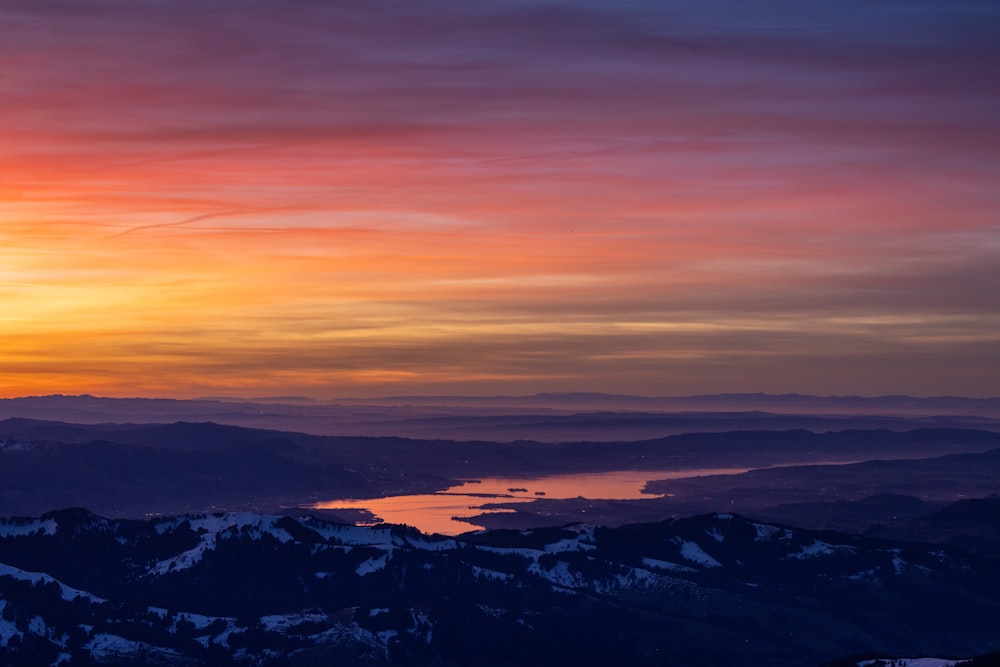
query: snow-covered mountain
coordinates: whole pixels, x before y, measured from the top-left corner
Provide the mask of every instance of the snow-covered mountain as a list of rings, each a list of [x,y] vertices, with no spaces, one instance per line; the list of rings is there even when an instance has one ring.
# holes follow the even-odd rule
[[[799,530],[723,514],[614,528],[578,526],[528,531],[490,531],[451,538],[424,534],[403,526],[354,527],[313,518],[234,513],[139,520],[106,520],[82,510],[63,510],[32,519],[0,519],[0,665],[152,664],[314,665],[319,664],[513,665],[528,664],[815,665],[850,653],[879,652],[896,655],[973,655],[997,649],[996,619],[1000,618],[1000,568],[995,558],[942,548]]]

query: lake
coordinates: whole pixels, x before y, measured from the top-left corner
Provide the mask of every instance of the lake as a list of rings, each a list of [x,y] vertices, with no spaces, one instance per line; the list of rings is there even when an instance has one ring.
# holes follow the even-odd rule
[[[436,493],[395,496],[371,499],[337,499],[319,502],[309,507],[315,509],[332,510],[343,509],[367,510],[385,522],[411,525],[424,532],[454,535],[480,528],[474,524],[456,520],[452,517],[471,517],[485,512],[494,513],[514,510],[482,509],[482,505],[496,502],[521,503],[541,499],[571,499],[581,497],[593,500],[626,500],[662,497],[658,494],[643,493],[642,489],[648,480],[680,479],[699,476],[743,473],[751,468],[712,468],[695,470],[639,471],[634,470],[555,475],[531,478],[487,477],[476,480],[470,480]]]

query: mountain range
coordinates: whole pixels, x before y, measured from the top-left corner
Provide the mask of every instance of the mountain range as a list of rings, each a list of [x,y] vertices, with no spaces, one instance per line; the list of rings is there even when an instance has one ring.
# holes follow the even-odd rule
[[[18,665],[400,665],[713,665],[794,667],[817,664],[853,654],[973,656],[997,650],[1000,609],[1000,561],[996,555],[977,554],[942,546],[804,530],[723,513],[612,528],[577,525],[522,531],[481,531],[454,537],[427,535],[403,526],[356,527],[312,517],[229,513],[187,515],[146,520],[111,520],[71,508],[32,518],[0,520],[0,662]]]
[[[705,665],[846,666],[891,656],[948,656],[952,662],[909,661],[913,665],[943,665],[976,655],[979,666],[996,660],[1000,611],[1000,428],[989,399],[825,398],[752,395],[689,398],[687,413],[628,397],[578,394],[428,403],[395,399],[328,404],[289,398],[260,402],[44,397],[0,400],[0,518],[0,591],[0,665],[418,665]],[[482,515],[466,518],[470,532],[446,537],[399,525],[353,525],[375,520],[367,509],[310,511],[318,500],[427,494],[492,476],[537,480],[527,501],[501,493],[473,494]],[[647,493],[633,499],[547,495],[542,478],[638,470]],[[785,412],[725,409],[779,404],[787,398]]]
[[[56,507],[80,506],[113,518],[225,510],[273,512],[335,498],[367,498],[435,492],[481,476],[536,476],[619,470],[649,470],[647,490],[665,495],[647,500],[606,502],[538,499],[504,514],[492,514],[483,527],[524,527],[565,523],[585,518],[611,525],[730,509],[761,514],[781,505],[786,513],[805,503],[853,501],[884,493],[916,495],[939,506],[959,499],[1000,493],[1000,432],[968,429],[854,430],[818,433],[802,430],[701,433],[625,442],[456,441],[386,437],[321,436],[207,423],[139,424],[78,424],[13,418],[0,421],[0,515],[37,515]],[[657,471],[705,470],[741,467],[750,472],[657,482]]]
[[[693,432],[806,429],[816,432],[861,429],[969,428],[1000,431],[1000,398],[928,397],[891,396],[877,397],[821,397],[804,395],[738,394],[678,397],[648,397],[584,393],[521,396],[423,396],[347,399],[323,402],[295,397],[275,397],[252,400],[211,398],[187,400],[56,395],[0,399],[0,419],[15,417],[86,424],[129,422],[134,423],[211,422],[255,428],[344,436],[387,436],[426,439],[476,440],[530,440],[550,442],[639,440]]]

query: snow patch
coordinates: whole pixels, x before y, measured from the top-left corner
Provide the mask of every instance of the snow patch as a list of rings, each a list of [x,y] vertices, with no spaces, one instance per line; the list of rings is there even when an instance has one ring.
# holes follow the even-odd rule
[[[832,545],[818,540],[814,540],[813,544],[802,547],[799,552],[788,554],[784,559],[790,559],[792,558],[801,560],[806,558],[827,555],[833,555],[839,552],[855,552],[856,548],[845,545]]]
[[[357,566],[356,573],[360,576],[365,576],[371,573],[382,570],[386,567],[388,560],[388,552],[384,552],[381,556],[370,558]]]
[[[709,530],[704,531],[709,537],[713,538],[716,542],[721,543],[724,541],[724,537],[714,526]]]
[[[787,540],[792,538],[794,534],[789,530],[765,524],[753,523],[752,524],[756,532],[755,542],[759,542],[777,539]]]
[[[647,570],[639,568],[629,568],[626,574],[620,574],[616,575],[616,581],[619,588],[633,588],[639,586],[648,586],[650,581],[656,577],[653,573]]]
[[[24,521],[9,518],[0,520],[0,538],[24,536],[29,536],[39,534],[49,536],[55,535],[57,531],[57,525],[55,520],[50,518],[43,521],[35,519]]]
[[[707,553],[696,543],[688,541],[681,542],[680,551],[681,556],[687,560],[698,564],[708,568],[722,567],[722,564]]]
[[[644,566],[659,570],[678,572],[697,572],[694,568],[666,561],[645,557],[642,560]]]
[[[0,439],[0,451],[27,451],[33,449],[34,445],[28,442],[24,442],[16,440]]]
[[[298,520],[301,525],[315,532],[327,541],[335,544],[357,546],[368,546],[391,545],[393,541],[390,529],[381,527],[353,526],[328,523],[308,517]]]
[[[595,545],[583,543],[578,535],[578,537],[564,539],[544,546],[544,551],[551,553],[558,553],[570,551],[591,550],[596,549]]]
[[[180,612],[175,615],[171,632],[175,632],[177,623],[184,621],[192,624],[196,630],[205,630],[221,617],[208,616],[200,614],[187,612]],[[230,619],[223,618],[222,620],[229,621]]]
[[[330,644],[337,644],[348,641],[356,641],[387,656],[386,648],[373,633],[358,626],[356,622],[348,624],[338,624],[322,632],[310,636],[311,645]],[[240,652],[246,650],[240,649],[234,653],[234,657],[239,658]],[[241,655],[246,656],[245,652]]]
[[[203,527],[211,532],[224,533],[228,536],[247,536],[255,540],[261,540],[266,534],[282,543],[294,542],[294,538],[284,529],[277,525],[284,517],[269,515],[259,515],[247,512],[237,512],[220,515],[215,515],[192,521],[192,526],[196,531]]]
[[[485,615],[489,616],[493,618],[499,618],[503,616],[506,612],[506,610],[502,608],[493,607],[480,603],[475,606]]]
[[[485,545],[475,545],[474,550],[507,555],[518,555],[530,560],[536,561],[544,553],[536,549],[520,548],[511,548],[497,547]]]
[[[95,634],[92,640],[85,644],[83,648],[89,651],[94,658],[99,659],[113,657],[119,657],[138,653],[145,645],[140,642],[126,639],[122,637],[115,635],[103,633]]]
[[[178,528],[186,522],[194,532],[216,535],[226,533],[235,536],[248,534],[254,539],[260,539],[266,533],[284,543],[294,540],[285,529],[277,527],[277,522],[284,518],[279,516],[254,514],[250,512],[217,512],[219,513],[184,516],[158,521],[154,527],[159,536]]]
[[[438,551],[453,550],[457,548],[457,544],[455,540],[451,539],[444,539],[438,540],[430,539],[425,536],[420,537],[422,538],[414,539],[399,540],[401,546],[408,546],[415,549],[425,551]]]
[[[856,581],[875,582],[879,582],[875,569],[870,569],[848,576],[847,579]]]
[[[277,523],[282,517],[241,512],[206,514],[158,522],[155,527],[158,533],[162,534],[171,529],[175,529],[187,521],[192,529],[200,535],[200,541],[196,546],[182,553],[154,564],[148,571],[148,576],[166,574],[170,572],[187,569],[199,563],[207,552],[215,549],[219,539],[246,537],[255,540],[261,540],[266,534],[283,543],[294,541],[292,537],[285,529],[278,527]]]
[[[571,572],[567,563],[562,561],[558,561],[550,568],[543,568],[538,563],[534,563],[528,567],[528,572],[535,574],[548,581],[559,586],[569,588],[578,588],[586,586],[587,583],[580,574]]]
[[[374,634],[383,645],[387,645],[390,640],[396,638],[399,634],[396,630],[390,629],[386,629]]]
[[[150,664],[174,664],[181,656],[177,651],[123,638],[114,634],[98,633],[82,647],[89,651],[95,660],[100,661],[112,658],[119,662],[122,658],[143,652]]]
[[[30,619],[28,626],[29,633],[45,637],[47,628],[45,621],[41,616],[36,615]]]
[[[229,639],[230,635],[237,631],[237,629],[234,621],[227,629],[212,639],[215,643],[228,649],[230,648]]]
[[[933,658],[928,657],[926,658],[906,658],[890,660],[868,660],[857,663],[859,667],[867,667],[878,664],[890,664],[899,667],[953,667],[962,661],[958,661],[949,659]]]
[[[158,562],[148,569],[148,575],[164,575],[172,571],[178,571],[190,568],[201,561],[206,551],[214,550],[216,543],[216,534],[211,534],[207,536],[202,536],[202,540],[194,547],[173,557]]]
[[[416,610],[411,610],[411,616],[413,621],[413,625],[407,629],[407,633],[416,637],[422,637],[426,645],[430,645],[432,640],[433,632],[433,623],[428,615],[422,611]]]
[[[14,622],[3,618],[3,613],[7,605],[7,600],[0,600],[0,646],[7,646],[11,638],[16,637],[23,640],[23,632],[17,629]]]
[[[514,575],[493,570],[476,566],[472,566],[473,575],[477,578],[481,578],[495,581],[497,580],[506,581],[514,578]]]
[[[66,585],[47,574],[25,571],[15,567],[0,563],[0,577],[5,576],[9,576],[22,581],[30,581],[34,586],[55,583],[59,585],[62,599],[66,601],[72,601],[80,597],[95,603],[103,603],[107,601],[97,597],[85,591],[79,590]]]
[[[290,628],[294,627],[303,623],[326,623],[329,618],[325,613],[311,612],[298,613],[275,615],[262,616],[259,620],[262,625],[268,630],[282,634],[287,634]]]

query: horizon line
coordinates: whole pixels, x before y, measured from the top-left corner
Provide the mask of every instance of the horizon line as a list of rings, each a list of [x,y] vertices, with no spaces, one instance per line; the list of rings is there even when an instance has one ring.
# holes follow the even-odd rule
[[[898,394],[816,394],[793,392],[730,392],[665,395],[626,394],[588,391],[571,391],[567,392],[538,392],[530,394],[401,394],[366,397],[360,396],[339,396],[328,398],[299,395],[259,396],[194,396],[188,397],[166,396],[121,396],[97,395],[88,393],[74,394],[53,393],[10,396],[0,396],[0,401],[54,398],[86,398],[102,400],[146,400],[153,401],[271,403],[302,402],[321,404],[336,404],[340,402],[410,401],[451,400],[475,401],[488,400],[571,399],[600,399],[654,401],[667,401],[709,399],[807,399],[830,400],[897,400],[901,399],[927,401],[936,400],[998,401],[1000,396],[982,396],[947,394],[928,395]]]

